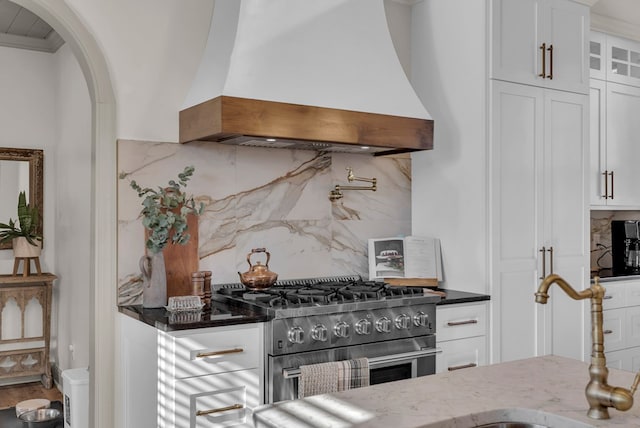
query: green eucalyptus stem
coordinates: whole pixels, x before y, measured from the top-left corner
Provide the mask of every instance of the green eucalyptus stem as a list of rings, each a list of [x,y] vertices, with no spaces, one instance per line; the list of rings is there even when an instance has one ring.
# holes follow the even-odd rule
[[[142,204],[143,208],[140,213],[143,225],[149,232],[146,244],[148,251],[155,254],[162,251],[168,243],[184,245],[189,241],[190,236],[187,232],[187,215],[192,214],[199,215],[203,211],[204,203],[197,204],[192,196],[187,196],[183,191],[196,169],[192,166],[187,166],[182,173],[178,174],[178,181],[170,180],[167,187],[160,187],[156,189],[147,187],[143,188],[134,180],[129,181],[131,188],[135,190],[140,198],[143,198]],[[127,177],[127,173],[121,173],[119,178],[123,179]]]

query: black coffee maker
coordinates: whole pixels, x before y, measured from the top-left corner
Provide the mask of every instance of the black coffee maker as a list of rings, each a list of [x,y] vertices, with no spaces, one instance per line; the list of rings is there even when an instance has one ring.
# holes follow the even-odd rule
[[[614,220],[611,223],[612,245],[611,247],[612,261],[613,276],[637,274],[640,274],[640,221],[636,220]]]

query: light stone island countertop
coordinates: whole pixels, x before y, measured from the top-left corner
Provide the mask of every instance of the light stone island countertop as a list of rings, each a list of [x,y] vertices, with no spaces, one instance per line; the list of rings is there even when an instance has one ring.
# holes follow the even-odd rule
[[[399,381],[336,393],[321,395],[258,407],[253,414],[256,428],[338,427],[405,428],[469,428],[488,423],[502,421],[520,421],[540,424],[555,428],[619,427],[640,427],[640,397],[636,397],[636,404],[627,413],[610,409],[610,420],[594,420],[586,416],[588,406],[584,391],[589,380],[588,363],[556,356],[545,356]],[[636,374],[610,368],[609,385],[629,388]]]

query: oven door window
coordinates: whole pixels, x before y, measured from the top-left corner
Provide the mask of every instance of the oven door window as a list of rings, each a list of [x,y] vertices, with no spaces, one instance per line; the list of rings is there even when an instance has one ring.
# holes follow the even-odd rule
[[[370,370],[370,384],[373,385],[400,380],[412,378],[415,371],[413,368],[414,364],[410,362],[404,364],[394,365],[386,367],[375,368]]]

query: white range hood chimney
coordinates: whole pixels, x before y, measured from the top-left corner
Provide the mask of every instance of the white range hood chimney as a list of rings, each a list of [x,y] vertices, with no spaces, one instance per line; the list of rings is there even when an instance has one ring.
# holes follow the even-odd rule
[[[346,151],[367,151],[361,146],[370,146],[375,154],[432,149],[433,121],[413,90],[400,64],[389,33],[383,0],[216,0],[208,40],[199,69],[180,116],[180,142],[207,140],[250,145],[310,148]],[[267,143],[266,138],[279,140]]]

